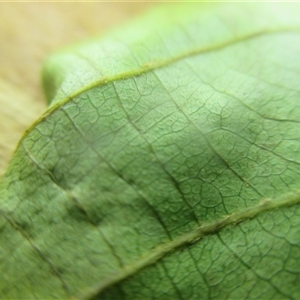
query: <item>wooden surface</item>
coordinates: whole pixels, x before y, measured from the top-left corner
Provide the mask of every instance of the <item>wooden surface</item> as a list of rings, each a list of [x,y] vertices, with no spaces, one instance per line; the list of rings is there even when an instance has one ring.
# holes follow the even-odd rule
[[[0,177],[3,175],[15,148],[23,133],[30,125],[47,107],[41,85],[41,64],[48,54],[59,48],[88,37],[105,31],[112,27],[120,25],[129,19],[154,5],[150,3],[101,2],[87,3],[71,3],[40,2],[36,3],[0,3],[0,133]]]

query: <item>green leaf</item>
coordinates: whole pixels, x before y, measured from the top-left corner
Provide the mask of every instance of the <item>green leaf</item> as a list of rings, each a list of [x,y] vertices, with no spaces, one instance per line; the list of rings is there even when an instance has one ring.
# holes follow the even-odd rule
[[[53,55],[45,65],[44,86],[51,107],[24,135],[0,187],[0,298],[7,299],[196,299],[300,299],[300,108],[299,104],[300,60],[300,5],[295,3],[242,3],[238,4],[201,3],[159,7],[121,30]]]

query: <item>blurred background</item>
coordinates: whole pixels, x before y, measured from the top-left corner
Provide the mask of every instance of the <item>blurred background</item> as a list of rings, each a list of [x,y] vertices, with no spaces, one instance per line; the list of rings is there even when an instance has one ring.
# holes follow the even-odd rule
[[[0,135],[0,179],[4,173],[11,158],[17,144],[24,132],[45,110],[47,106],[41,85],[41,66],[47,55],[56,50],[69,44],[91,36],[99,34],[121,24],[157,4],[149,2],[108,2],[78,3],[46,2],[11,3],[0,3]]]

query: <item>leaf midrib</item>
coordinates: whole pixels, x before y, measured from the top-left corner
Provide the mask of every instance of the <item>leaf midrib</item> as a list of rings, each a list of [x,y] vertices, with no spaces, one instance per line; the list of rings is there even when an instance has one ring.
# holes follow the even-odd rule
[[[142,256],[137,260],[105,278],[100,279],[98,283],[86,289],[83,293],[72,299],[75,300],[90,300],[99,295],[111,287],[133,276],[148,266],[152,265],[177,249],[187,245],[193,244],[205,236],[214,234],[231,225],[235,225],[246,220],[256,217],[260,214],[276,210],[282,208],[286,208],[291,206],[300,204],[300,190],[292,194],[290,193],[276,199],[262,199],[258,204],[243,210],[238,211],[212,222],[205,223],[193,230],[184,234],[169,242],[158,246]]]

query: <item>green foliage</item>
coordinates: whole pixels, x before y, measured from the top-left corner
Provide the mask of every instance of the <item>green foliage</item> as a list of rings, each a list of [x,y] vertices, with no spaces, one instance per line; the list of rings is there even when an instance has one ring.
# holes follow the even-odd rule
[[[49,101],[53,100],[48,110],[24,135],[0,187],[0,297],[4,299],[65,299],[70,297],[88,299],[298,299],[300,295],[300,151],[300,89],[300,31],[299,4],[238,4],[202,3],[160,7],[123,29],[52,56],[45,65],[44,82]]]

